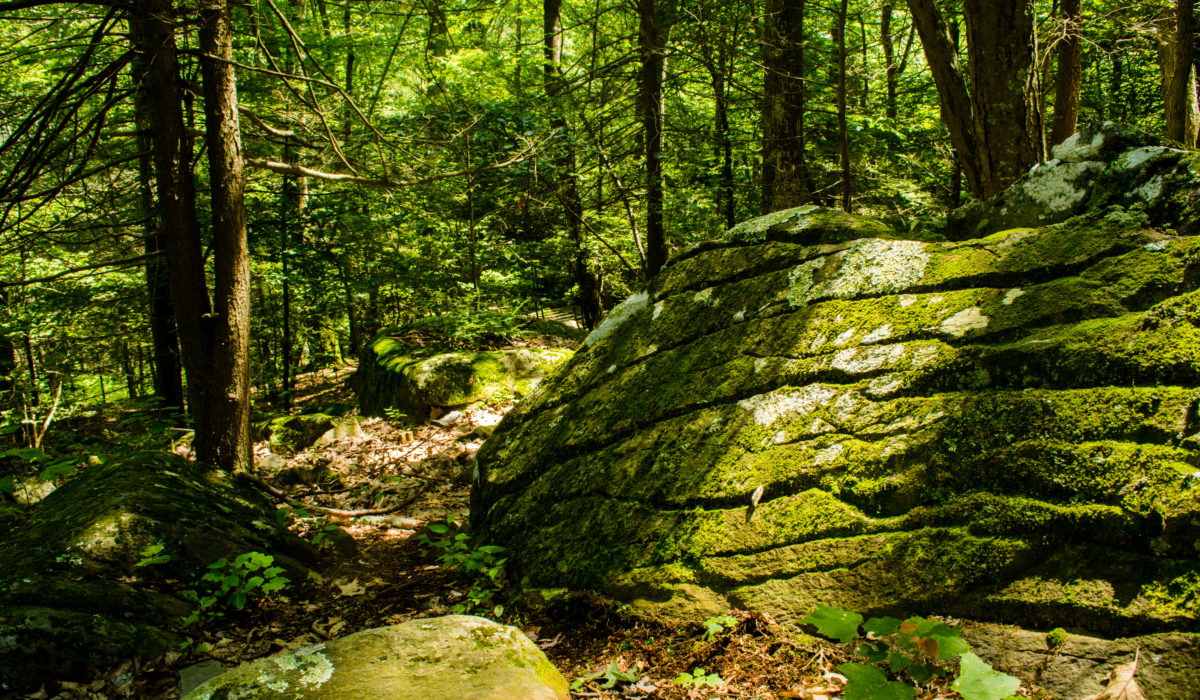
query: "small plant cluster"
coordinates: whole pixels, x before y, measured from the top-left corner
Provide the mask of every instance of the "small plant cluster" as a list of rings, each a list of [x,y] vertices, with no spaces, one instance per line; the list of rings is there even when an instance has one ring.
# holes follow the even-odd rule
[[[224,615],[223,609],[242,610],[251,598],[266,598],[290,586],[290,580],[282,575],[285,569],[274,565],[274,556],[259,552],[249,552],[238,556],[231,561],[223,556],[207,566],[208,571],[197,581],[197,586],[206,591],[185,590],[180,593],[182,597],[198,605],[191,614],[182,620],[183,627]],[[154,556],[159,553],[143,551],[144,555]]]
[[[330,536],[340,528],[335,524],[330,522],[327,515],[315,516],[308,510],[299,505],[292,506],[282,506],[276,509],[275,514],[277,525],[282,528],[287,527],[289,516],[307,525],[307,531],[312,545],[321,548],[326,548],[333,544]]]
[[[800,622],[816,626],[819,633],[845,644],[861,639],[856,651],[869,663],[844,663],[837,668],[846,677],[845,700],[914,700],[916,686],[923,685],[936,676],[952,675],[953,660],[958,659],[958,673],[951,687],[966,700],[1004,700],[1014,696],[1020,685],[1019,679],[997,671],[970,651],[970,645],[960,637],[959,630],[942,622],[919,617],[911,617],[904,621],[890,617],[864,619],[860,614],[818,604],[816,610]]]
[[[427,530],[437,536],[432,538],[427,534],[421,534],[418,541],[426,548],[427,553],[437,553],[437,561],[445,568],[455,571],[471,582],[463,601],[456,604],[451,610],[457,614],[488,610],[497,617],[503,614],[504,607],[494,601],[502,585],[503,567],[507,559],[502,556],[505,548],[494,545],[473,546],[469,534],[461,530],[452,514],[443,522],[430,524]]]

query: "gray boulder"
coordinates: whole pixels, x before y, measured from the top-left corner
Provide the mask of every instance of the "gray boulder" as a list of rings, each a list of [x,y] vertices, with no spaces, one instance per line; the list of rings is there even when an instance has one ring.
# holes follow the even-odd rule
[[[1154,223],[1145,207],[1105,206],[1054,223],[1006,230],[964,242],[907,240],[878,221],[808,206],[743,223],[722,238],[680,252],[644,290],[616,308],[563,370],[510,412],[478,454],[470,522],[492,542],[506,546],[510,578],[528,587],[592,588],[678,619],[697,620],[735,608],[764,610],[783,620],[797,620],[822,603],[870,615],[938,614],[1045,629],[1062,626],[1090,638],[1187,633],[1199,628],[1200,457],[1200,237],[1179,234],[1187,227]],[[1164,188],[1161,195],[1178,202],[1195,194],[1195,179],[1185,190]],[[1164,681],[1151,697],[1191,697]],[[1188,687],[1200,687],[1200,667],[1191,666]]]
[[[398,700],[569,700],[569,684],[544,655],[520,630],[473,616],[452,615],[444,617],[413,620],[396,625],[362,631],[343,638],[253,661],[207,681],[184,696],[184,700],[217,700],[252,697],[261,700],[360,700],[367,698]]]
[[[1200,174],[1200,158],[1193,152],[1163,144],[1153,137],[1135,129],[1109,122],[1081,127],[1080,131],[1052,149],[1052,160],[1036,166],[1011,188],[989,200],[969,205],[951,213],[947,222],[947,237],[953,240],[978,238],[1000,231],[1021,227],[1035,227],[1062,222],[1073,216],[1115,205],[1144,212],[1152,225],[1170,227],[1184,234],[1200,233],[1200,190],[1196,187]]]

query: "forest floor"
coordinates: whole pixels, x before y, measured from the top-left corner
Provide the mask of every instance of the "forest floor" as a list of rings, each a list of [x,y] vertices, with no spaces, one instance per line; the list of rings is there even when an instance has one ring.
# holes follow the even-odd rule
[[[298,648],[375,627],[462,611],[468,605],[467,584],[455,571],[440,565],[423,540],[449,537],[467,524],[470,474],[481,434],[500,421],[511,403],[469,408],[452,425],[398,429],[382,418],[362,420],[364,434],[289,456],[288,467],[326,467],[338,475],[338,487],[272,485],[308,506],[308,518],[292,518],[296,533],[320,544],[323,559],[307,581],[292,583],[281,596],[252,603],[243,611],[210,621],[200,629],[189,628],[197,642],[187,649],[150,662],[132,660],[91,683],[50,684],[29,698],[131,697],[153,699],[178,698],[180,671],[228,667],[285,649]],[[850,659],[850,648],[821,640],[776,623],[764,614],[733,611],[727,616],[683,624],[659,620],[597,596],[575,595],[535,606],[513,600],[502,586],[495,599],[507,605],[498,616],[492,602],[466,611],[520,627],[570,681],[575,698],[795,698],[837,700],[846,681],[835,668]],[[304,412],[305,402],[348,401],[344,369],[303,375],[297,394],[296,412]],[[346,511],[389,510],[393,512],[355,517],[321,514],[318,508]],[[917,695],[922,698],[955,697],[944,684]],[[452,519],[447,535],[431,531],[428,525],[443,526]],[[268,450],[264,442],[255,447],[259,458]]]

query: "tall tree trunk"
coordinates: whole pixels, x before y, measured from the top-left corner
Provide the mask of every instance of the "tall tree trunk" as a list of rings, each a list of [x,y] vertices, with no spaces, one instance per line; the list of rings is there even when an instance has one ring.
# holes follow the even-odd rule
[[[1197,106],[1196,78],[1193,63],[1195,37],[1193,0],[1174,0],[1176,5],[1172,24],[1164,21],[1159,33],[1159,53],[1162,76],[1167,138],[1180,142],[1189,147],[1197,145],[1197,131],[1200,127],[1200,110]]]
[[[961,70],[954,47],[935,0],[907,0],[940,96],[942,115],[950,132],[952,144],[961,160],[968,186],[976,196],[985,199],[995,195],[1021,176],[1037,159],[1030,136],[1024,87],[1032,61],[1032,19],[1029,0],[964,0],[971,90]]]
[[[150,257],[145,264],[145,275],[150,305],[149,318],[152,345],[154,392],[166,407],[182,409],[184,405],[181,364],[167,271],[167,261],[161,257]],[[138,128],[139,160],[139,191],[143,214],[147,217],[144,229],[144,249],[148,256],[162,253],[161,232],[163,218],[159,207],[155,205],[151,129],[151,120],[143,100],[139,100],[134,118]]]
[[[16,350],[12,335],[5,333],[0,333],[0,395],[9,392],[13,386],[13,377],[16,367]],[[10,316],[8,309],[9,295],[7,290],[0,288],[0,309],[6,317]]]
[[[561,20],[561,0],[545,0],[543,6],[543,42],[544,55],[543,86],[550,104],[550,127],[560,135],[555,166],[556,175],[559,179],[556,189],[566,215],[568,234],[573,247],[573,270],[578,290],[577,302],[586,328],[594,328],[601,320],[603,311],[598,280],[588,264],[588,251],[584,238],[584,224],[582,200],[579,192],[575,150],[565,115],[563,100],[563,79],[561,66],[563,30]]]
[[[1053,122],[1050,139],[1052,144],[1059,144],[1075,132],[1078,120],[1080,91],[1082,82],[1082,37],[1080,25],[1080,0],[1062,0],[1061,11],[1064,24],[1065,37],[1060,44],[1056,77]]]
[[[732,228],[736,223],[733,172],[733,147],[728,114],[728,102],[727,75],[730,49],[722,36],[718,41],[716,61],[707,63],[709,69],[714,98],[714,125],[717,155],[720,161],[720,177],[717,198],[718,214],[722,216],[726,228]]]
[[[245,185],[237,104],[236,79],[232,62],[232,28],[228,0],[217,0],[200,9],[201,28],[199,33],[206,123],[205,136],[207,145],[211,194],[214,261],[214,314],[210,322],[214,341],[211,374],[214,390],[210,395],[212,420],[205,440],[201,441],[198,431],[197,457],[225,468],[246,468],[252,463],[249,421],[250,378],[249,351],[250,283],[248,248],[245,224],[244,191]]]
[[[847,121],[847,54],[846,31],[848,0],[841,0],[835,26],[835,41],[837,45],[837,64],[838,68],[837,89],[837,113],[839,152],[842,186],[841,204],[843,211],[850,213],[852,188],[849,141]]]
[[[166,255],[170,297],[179,336],[180,357],[188,382],[188,403],[199,443],[210,433],[209,396],[213,389],[210,379],[211,342],[205,321],[211,314],[194,192],[191,145],[186,131],[171,0],[139,0],[131,19],[131,34],[138,49],[136,102],[149,123],[154,160],[155,188],[160,223],[159,240]]]
[[[127,392],[127,398],[137,398],[138,394],[138,379],[135,367],[127,341],[122,341],[121,348],[121,360],[122,370],[126,378]]]
[[[804,50],[805,0],[766,0],[763,35],[764,85],[762,163],[762,212],[766,213],[803,204],[808,198],[808,176],[805,158],[805,130],[804,121],[806,105]]]
[[[640,84],[640,100],[642,116],[646,167],[647,245],[647,276],[654,276],[666,262],[667,249],[663,216],[662,161],[663,113],[663,85],[666,61],[665,54],[669,25],[665,18],[674,0],[636,0],[639,23],[639,47],[641,59]]]

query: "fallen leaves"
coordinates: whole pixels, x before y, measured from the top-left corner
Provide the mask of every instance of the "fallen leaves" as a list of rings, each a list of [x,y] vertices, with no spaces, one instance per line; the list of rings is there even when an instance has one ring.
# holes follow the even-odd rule
[[[1112,673],[1107,689],[1098,694],[1093,696],[1088,700],[1148,700],[1146,696],[1134,678],[1137,670],[1140,650],[1137,650],[1133,662],[1116,667]]]

